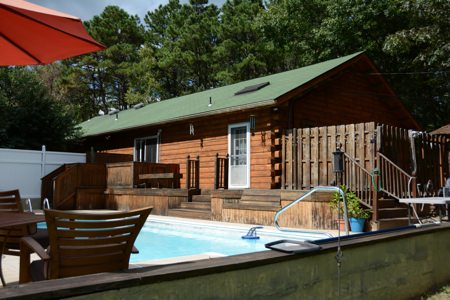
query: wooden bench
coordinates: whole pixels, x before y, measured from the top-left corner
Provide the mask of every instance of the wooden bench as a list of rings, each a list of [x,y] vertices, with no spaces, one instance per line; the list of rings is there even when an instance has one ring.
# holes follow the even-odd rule
[[[182,178],[182,174],[176,173],[151,173],[149,174],[139,174],[138,178],[140,179],[138,180],[156,180],[157,182],[158,188],[160,187],[160,183],[159,180],[170,180],[173,188],[175,187],[175,182],[181,178]]]

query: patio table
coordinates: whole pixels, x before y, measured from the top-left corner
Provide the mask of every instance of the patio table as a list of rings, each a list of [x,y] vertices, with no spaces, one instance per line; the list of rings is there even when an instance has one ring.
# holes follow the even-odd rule
[[[0,212],[0,228],[7,229],[8,227],[22,225],[27,225],[41,222],[45,221],[45,215],[36,215],[32,213],[24,212]],[[5,240],[1,242],[0,253],[0,275],[3,286],[7,285],[6,284],[3,277],[2,268],[2,262],[3,254],[9,234],[9,230]]]
[[[421,197],[417,198],[405,198],[399,199],[399,203],[404,203],[408,205],[408,221],[410,225],[411,223],[411,209],[413,210],[418,220],[420,224],[421,222],[415,209],[413,205],[414,204],[422,204],[441,205],[445,205],[450,203],[450,197]],[[438,209],[439,218],[439,222],[442,222],[442,214],[441,209]]]

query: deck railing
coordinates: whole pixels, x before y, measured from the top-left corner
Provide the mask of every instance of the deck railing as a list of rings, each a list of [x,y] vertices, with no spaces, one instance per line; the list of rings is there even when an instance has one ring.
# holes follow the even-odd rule
[[[397,199],[404,198],[408,198],[414,196],[415,192],[415,177],[410,175],[399,167],[382,153],[378,153],[377,156],[379,172],[380,179],[378,185],[378,189],[391,196]]]
[[[367,207],[372,208],[373,204],[373,178],[371,173],[367,170],[353,158],[344,152],[344,170],[342,183],[346,185],[348,189],[356,194]]]
[[[199,180],[200,172],[199,174],[200,164],[200,157],[198,156],[197,155],[196,159],[191,159],[189,155],[187,156],[186,169],[186,187],[188,190],[191,189],[199,189]]]
[[[90,203],[81,203],[84,201],[90,201],[93,199],[77,199],[77,194],[81,188],[94,190],[95,189],[99,189],[102,193],[106,187],[106,173],[104,164],[92,164],[89,163],[85,164],[73,164],[67,167],[60,173],[51,178],[52,191],[48,194],[53,198],[45,197],[51,199],[51,207],[57,209],[74,209],[82,207],[86,204],[88,208]],[[99,197],[104,197],[101,193]]]
[[[64,172],[73,165],[71,164],[64,164],[59,167],[48,174],[41,178],[41,199],[49,199],[49,201],[53,202],[54,182],[55,178],[60,174]]]
[[[215,189],[228,189],[228,172],[229,161],[229,157],[228,153],[225,157],[219,157],[219,156],[218,152],[216,155],[215,164],[215,179],[214,183]]]

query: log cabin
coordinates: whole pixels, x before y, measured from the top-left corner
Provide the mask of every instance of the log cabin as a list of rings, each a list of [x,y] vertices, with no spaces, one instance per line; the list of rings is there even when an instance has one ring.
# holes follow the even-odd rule
[[[287,129],[370,122],[375,122],[405,128],[419,129],[418,125],[364,52],[350,55],[297,69],[250,80],[193,94],[153,103],[93,118],[81,124],[86,150],[105,153],[128,154],[135,162],[145,162],[179,164],[182,175],[181,186],[186,185],[186,157],[200,158],[199,188],[212,189],[216,188],[215,164],[217,155],[224,157],[229,156],[226,180],[228,189],[279,189],[281,185],[281,142],[282,132]]]
[[[415,194],[415,184],[432,178],[437,182],[441,181],[446,164],[441,164],[447,150],[445,143],[422,135],[421,141],[414,150],[411,134],[420,127],[365,53],[361,52],[292,70],[154,103],[137,105],[131,108],[95,117],[80,124],[83,134],[83,142],[90,162],[103,163],[99,166],[86,166],[72,173],[74,180],[84,187],[55,192],[53,199],[55,206],[63,209],[86,208],[132,209],[147,205],[154,206],[153,214],[200,218],[212,220],[253,224],[273,225],[276,212],[313,188],[322,185],[345,184],[360,197],[362,204],[372,210],[371,229],[379,229],[408,224],[406,207],[399,207],[397,199]],[[284,215],[280,223],[290,227],[335,229],[335,213],[329,210],[330,193],[316,193]],[[333,162],[333,153],[338,149],[344,152],[344,169],[338,178]],[[417,168],[420,161],[436,161],[431,168]],[[62,179],[46,186],[68,186]],[[88,179],[95,173],[102,174],[96,179]],[[90,168],[99,168],[99,172],[92,172]]]

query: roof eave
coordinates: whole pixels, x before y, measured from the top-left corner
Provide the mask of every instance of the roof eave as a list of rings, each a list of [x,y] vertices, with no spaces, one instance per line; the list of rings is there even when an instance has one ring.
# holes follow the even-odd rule
[[[100,136],[107,134],[118,133],[130,130],[138,129],[146,127],[155,126],[159,126],[164,125],[175,122],[179,122],[188,120],[196,118],[208,117],[209,116],[239,111],[270,106],[276,104],[275,98],[269,100],[265,100],[243,105],[214,110],[209,111],[195,114],[187,115],[180,117],[169,119],[159,122],[144,124],[137,126],[133,126],[122,128],[116,130],[106,131],[95,134],[86,135],[82,135],[82,138],[88,138]]]

